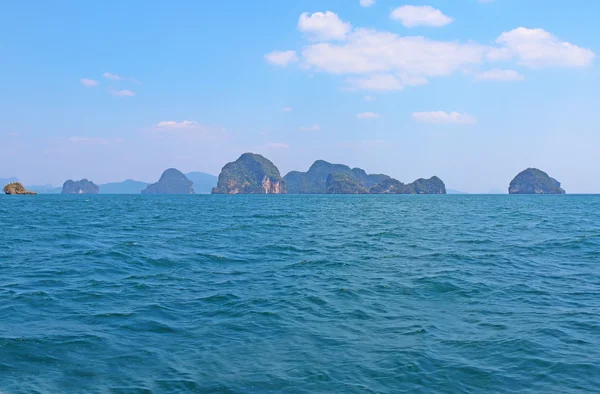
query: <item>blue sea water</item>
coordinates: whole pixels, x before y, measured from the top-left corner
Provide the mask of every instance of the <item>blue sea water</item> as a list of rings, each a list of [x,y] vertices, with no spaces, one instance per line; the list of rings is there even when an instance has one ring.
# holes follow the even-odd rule
[[[40,196],[0,196],[0,393],[179,393],[194,392],[387,393],[408,392],[455,393],[545,393],[598,392],[600,388],[600,196]]]

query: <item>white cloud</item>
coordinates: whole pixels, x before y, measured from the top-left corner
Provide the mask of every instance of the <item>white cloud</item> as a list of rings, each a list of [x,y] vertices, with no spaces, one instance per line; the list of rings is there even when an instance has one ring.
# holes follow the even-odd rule
[[[520,81],[524,80],[524,76],[517,72],[513,70],[494,69],[489,71],[481,72],[476,74],[475,79],[479,81],[487,80],[506,81]]]
[[[311,15],[305,12],[300,17],[298,23],[298,30],[302,32],[307,33],[310,39],[319,41],[340,40],[344,40],[351,29],[351,24],[343,21],[339,19],[338,15],[330,11],[326,11],[325,13],[320,12],[316,12]]]
[[[449,113],[442,111],[434,111],[432,112],[416,112],[412,114],[413,119],[418,122],[426,123],[441,124],[473,124],[477,122],[475,118],[471,115],[464,113],[453,112]]]
[[[357,119],[376,119],[380,117],[381,116],[377,114],[372,112],[364,112],[362,113],[358,113],[356,116]]]
[[[547,66],[566,67],[585,67],[591,65],[595,57],[594,52],[588,49],[582,48],[568,42],[563,42],[550,33],[542,29],[531,29],[520,27],[511,31],[501,34],[495,42],[505,47],[507,56],[516,56],[520,64],[532,68],[539,68]]]
[[[160,128],[169,128],[173,129],[192,128],[197,127],[200,125],[198,123],[194,121],[184,120],[180,122],[174,121],[163,121],[159,122],[156,126]]]
[[[73,143],[85,144],[96,145],[105,145],[109,143],[108,139],[93,137],[70,137],[69,140]]]
[[[79,80],[84,86],[89,87],[94,87],[98,85],[100,83],[96,80],[84,78],[83,78]]]
[[[285,143],[270,143],[267,145],[269,148],[280,149],[289,149],[289,145]]]
[[[374,75],[363,78],[350,78],[346,80],[347,90],[357,90],[380,91],[395,91],[404,89],[404,85],[395,77],[391,75]]]
[[[118,81],[130,81],[135,83],[140,84],[140,82],[133,78],[130,78],[124,77],[114,74],[108,72],[104,72],[106,73],[103,73],[103,77],[107,79]]]
[[[320,131],[321,129],[320,125],[316,124],[313,125],[309,127],[302,127],[301,126],[300,131],[307,132],[316,131]]]
[[[135,92],[134,92],[130,90],[116,90],[118,91],[113,91],[111,92],[113,96],[128,97],[132,97],[136,95]]]
[[[418,6],[407,5],[396,8],[389,14],[391,19],[399,21],[406,27],[411,28],[411,27],[424,26],[441,27],[452,23],[454,19],[443,14],[441,11],[430,6]]]
[[[370,102],[374,101],[374,98],[372,96],[366,95],[368,96],[364,96],[363,100],[366,102]]]
[[[283,108],[283,112],[290,112],[292,111],[292,107],[287,106]]]
[[[274,65],[284,67],[299,60],[295,51],[291,50],[289,51],[274,51],[265,55],[265,59],[270,63]]]
[[[374,0],[360,0],[360,5],[363,7],[370,7],[375,4],[376,1]]]
[[[127,79],[118,75],[106,72],[103,74],[103,78],[104,77],[111,80],[122,80]]]
[[[198,139],[207,140],[214,140],[226,137],[226,133],[225,129],[201,124],[195,121],[187,120],[177,121],[169,120],[159,122],[150,130],[143,131],[144,134],[150,134],[156,137],[173,138],[188,140]]]
[[[309,45],[303,49],[302,53],[304,65],[310,69],[335,74],[375,74],[392,73],[397,75],[403,79],[405,84],[413,85],[426,83],[428,77],[445,76],[457,71],[464,71],[480,64],[487,49],[486,47],[473,43],[462,44],[454,41],[438,41],[416,36],[412,37],[403,37],[396,34],[361,28],[354,31],[349,35],[347,42],[339,44],[329,43],[321,43]],[[398,87],[387,90],[400,90]]]

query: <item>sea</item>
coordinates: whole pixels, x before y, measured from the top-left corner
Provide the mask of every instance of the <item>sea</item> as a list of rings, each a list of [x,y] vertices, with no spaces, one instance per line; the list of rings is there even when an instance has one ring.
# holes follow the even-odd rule
[[[588,393],[600,391],[600,196],[567,196],[454,195],[436,196],[236,195],[150,196],[88,195],[0,196],[0,393]]]

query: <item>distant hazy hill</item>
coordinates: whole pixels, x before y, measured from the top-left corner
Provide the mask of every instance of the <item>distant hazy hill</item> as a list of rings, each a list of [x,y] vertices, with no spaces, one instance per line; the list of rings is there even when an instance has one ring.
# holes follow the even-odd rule
[[[52,185],[48,184],[44,185],[36,185],[26,186],[26,189],[33,191],[39,194],[60,194],[62,190],[62,187],[56,187]]]
[[[452,189],[447,189],[447,194],[469,194],[466,192],[464,192]]]
[[[211,194],[212,188],[217,186],[218,181],[218,177],[216,176],[201,172],[191,172],[184,175],[194,183],[194,189],[196,194]]]
[[[120,182],[116,182],[103,184],[99,185],[100,189],[100,194],[140,194],[142,190],[146,188],[148,184],[144,182],[137,181],[130,179]]]

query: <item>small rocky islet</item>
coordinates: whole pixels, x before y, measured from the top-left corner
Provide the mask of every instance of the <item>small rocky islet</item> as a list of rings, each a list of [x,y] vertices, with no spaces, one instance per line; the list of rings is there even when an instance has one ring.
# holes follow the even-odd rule
[[[185,194],[187,195],[194,194],[193,182],[186,177],[182,172],[174,168],[169,168],[163,172],[158,182],[147,186],[140,194],[161,194],[166,195]]]
[[[24,186],[21,183],[17,182],[13,182],[4,186],[3,191],[5,194],[10,195],[33,195],[38,194],[35,192],[26,190]]]
[[[61,194],[99,194],[99,187],[91,181],[87,179],[83,179],[78,181],[74,181],[70,179],[63,184]]]
[[[509,186],[509,194],[566,194],[565,190],[561,188],[561,183],[555,179],[551,177],[545,172],[535,168],[528,168],[517,175],[511,182]]]

